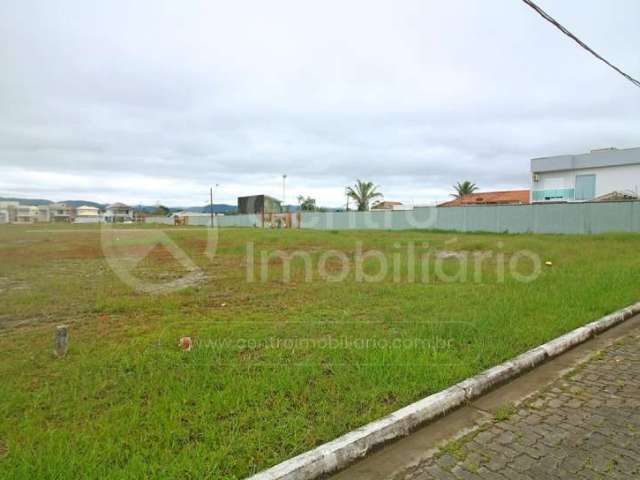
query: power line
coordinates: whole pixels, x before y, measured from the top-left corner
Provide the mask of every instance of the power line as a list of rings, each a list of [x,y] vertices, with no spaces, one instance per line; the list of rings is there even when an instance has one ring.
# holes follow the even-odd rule
[[[531,0],[521,0],[534,10],[541,16],[557,28],[563,33],[580,45],[584,49],[616,71],[636,86],[640,88],[640,82],[611,63],[597,53],[556,20],[548,14]]]

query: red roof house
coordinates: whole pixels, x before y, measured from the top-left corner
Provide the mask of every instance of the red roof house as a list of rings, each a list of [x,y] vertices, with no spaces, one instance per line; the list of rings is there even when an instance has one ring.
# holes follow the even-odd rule
[[[440,207],[460,206],[479,205],[493,205],[516,204],[530,204],[530,190],[525,190],[498,191],[490,192],[478,192],[466,195],[464,197],[455,199],[438,205]]]

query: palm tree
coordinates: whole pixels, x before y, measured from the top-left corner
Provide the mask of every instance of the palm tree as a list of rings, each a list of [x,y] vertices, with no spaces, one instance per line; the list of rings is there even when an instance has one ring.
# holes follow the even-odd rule
[[[353,199],[356,202],[358,211],[368,211],[370,202],[376,198],[383,197],[382,193],[377,191],[378,186],[375,185],[371,182],[358,180],[353,187],[347,187],[347,193],[348,197]]]
[[[476,191],[479,188],[475,184],[465,179],[462,183],[458,182],[453,187],[456,193],[450,194],[452,196],[459,199]]]

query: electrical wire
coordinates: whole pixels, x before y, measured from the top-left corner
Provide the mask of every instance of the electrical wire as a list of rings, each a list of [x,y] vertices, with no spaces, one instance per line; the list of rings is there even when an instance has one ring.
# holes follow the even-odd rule
[[[636,86],[640,88],[640,82],[611,63],[597,53],[551,16],[531,0],[521,0],[539,14],[542,17],[553,25],[570,38],[580,45],[584,49],[603,62],[616,71]]]

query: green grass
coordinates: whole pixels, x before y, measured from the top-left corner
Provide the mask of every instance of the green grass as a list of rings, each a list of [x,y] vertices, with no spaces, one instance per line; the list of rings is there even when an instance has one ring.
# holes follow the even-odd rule
[[[499,422],[505,421],[509,419],[512,415],[516,413],[516,408],[512,403],[508,403],[499,406],[496,411],[494,415],[495,420]]]
[[[222,229],[213,261],[203,255],[207,231],[185,227],[167,229],[168,235],[208,274],[205,282],[160,297],[137,292],[118,278],[103,257],[98,229],[87,226],[2,226],[0,234],[0,478],[242,478],[331,439],[640,298],[640,236],[629,234],[582,236],[463,234],[416,231],[274,231],[255,229]],[[499,282],[496,256],[469,271],[466,281],[456,277],[458,259],[450,258],[428,264],[429,282],[407,282],[407,268],[415,263],[404,247],[410,242],[433,256],[440,251],[497,252],[508,261],[525,248],[554,263],[527,284],[508,276]],[[356,282],[353,270],[344,281],[324,282],[316,272],[325,250],[342,251],[351,262],[358,249],[383,251],[390,260],[397,254],[402,276],[395,282],[392,273],[380,282]],[[261,282],[257,265],[254,282],[247,282],[246,243],[251,241],[255,251],[308,251],[314,267],[312,281],[305,282],[304,259],[292,260],[290,282],[283,281],[282,261],[273,259],[265,282]],[[154,251],[133,270],[138,277],[155,283],[180,276],[181,270],[163,251]],[[61,323],[70,325],[71,347],[65,359],[55,359],[52,353],[54,328]],[[181,352],[177,340],[187,334],[197,341],[192,352]],[[325,259],[326,272],[336,273],[340,264],[336,257]],[[365,261],[364,272],[375,274],[376,261]],[[123,234],[125,249],[137,246]],[[436,275],[438,269],[452,281]],[[523,260],[522,272],[531,266]]]

